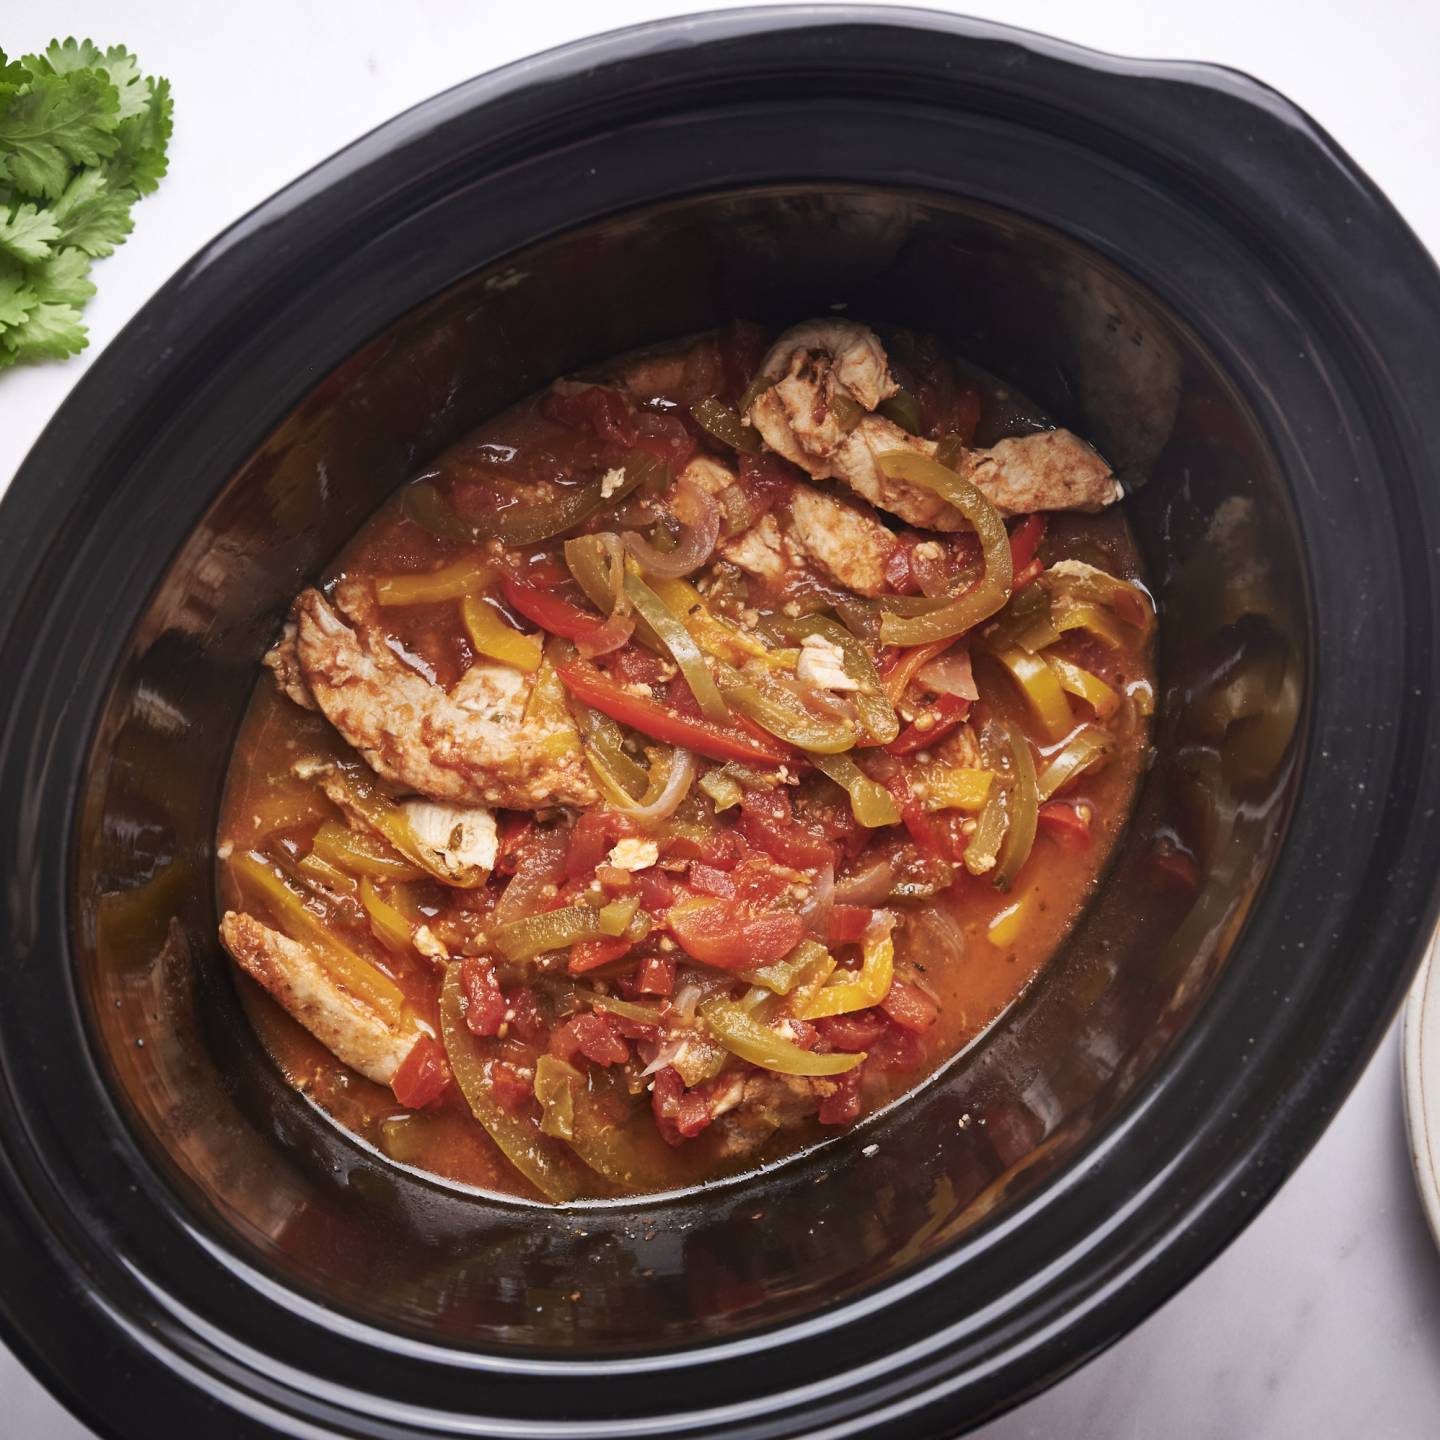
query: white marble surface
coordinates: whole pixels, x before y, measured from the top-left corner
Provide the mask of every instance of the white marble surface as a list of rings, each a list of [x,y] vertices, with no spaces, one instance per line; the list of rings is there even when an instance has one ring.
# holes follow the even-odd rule
[[[988,1440],[1130,1440],[1165,1435],[1181,1440],[1418,1439],[1440,1433],[1440,1266],[1412,1187],[1400,1099],[1398,1048],[1393,1031],[1338,1118],[1282,1194],[1232,1248],[1158,1314],[1084,1370],[980,1432]],[[252,0],[237,6],[158,0],[71,0],[63,4],[0,7],[0,44],[13,55],[41,47],[58,31],[128,45],[175,86],[177,121],[170,178],[136,213],[137,230],[125,248],[95,268],[99,293],[88,309],[93,349],[77,359],[0,377],[0,489],[86,364],[169,274],[214,233],[294,176],[387,117],[470,75],[595,30],[700,7],[677,0],[550,0],[541,6],[504,0]],[[1440,41],[1440,6],[1433,0],[1374,0],[1362,7],[1325,0],[1209,0],[1204,6],[1170,0],[974,0],[954,7],[1120,53],[1216,61],[1249,70],[1302,104],[1369,170],[1432,247],[1440,252],[1440,91],[1432,72]],[[0,1348],[0,1431],[19,1440],[83,1440],[87,1435]]]

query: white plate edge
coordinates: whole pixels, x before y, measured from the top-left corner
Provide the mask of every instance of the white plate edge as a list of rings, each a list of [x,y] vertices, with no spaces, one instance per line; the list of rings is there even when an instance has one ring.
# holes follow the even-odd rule
[[[1402,1088],[1411,1159],[1421,1203],[1436,1244],[1440,1247],[1440,931],[1433,939],[1405,1005],[1402,1038]],[[1428,1085],[1425,1064],[1430,1066]]]

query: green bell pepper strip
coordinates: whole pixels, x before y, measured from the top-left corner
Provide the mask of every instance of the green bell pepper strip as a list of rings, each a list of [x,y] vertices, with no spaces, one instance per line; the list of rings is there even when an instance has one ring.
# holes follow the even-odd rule
[[[494,930],[493,943],[506,959],[518,963],[583,941],[618,935],[624,928],[624,923],[607,929],[602,922],[602,910],[589,905],[581,905],[543,912],[501,925]]]
[[[691,415],[708,433],[737,451],[748,454],[759,454],[763,447],[761,438],[753,426],[744,423],[739,412],[712,395],[701,400],[691,408]]]
[[[821,1055],[804,1050],[753,1018],[734,1002],[717,998],[701,1005],[701,1015],[713,1035],[731,1053],[763,1068],[790,1075],[823,1076],[841,1074],[864,1062],[865,1053],[834,1053]]]
[[[993,781],[964,854],[965,869],[971,874],[978,876],[988,873],[995,868],[1000,847],[1008,825],[1006,785]]]
[[[1037,778],[1037,800],[1043,803],[1081,772],[1103,761],[1108,755],[1110,741],[1103,731],[1093,726],[1084,726],[1061,749],[1052,756]]]
[[[688,629],[670,610],[656,593],[638,575],[626,574],[623,587],[637,614],[647,622],[680,669],[704,717],[716,723],[723,723],[731,719],[731,712],[713,678],[698,645]]]
[[[769,626],[783,638],[799,642],[811,635],[817,635],[836,645],[842,653],[841,670],[860,688],[851,696],[866,737],[876,745],[888,744],[899,735],[900,723],[896,711],[882,684],[869,648],[839,621],[818,615],[796,617],[776,616]]]
[[[911,647],[964,632],[999,611],[1009,600],[1012,584],[1012,559],[1008,533],[1001,516],[974,484],[929,457],[912,451],[889,451],[876,458],[884,475],[936,492],[963,515],[979,537],[984,565],[980,580],[965,593],[936,610],[915,617],[889,613],[882,617],[881,639],[884,643]]]
[[[866,775],[851,756],[843,754],[811,754],[811,764],[848,792],[853,816],[861,826],[872,829],[899,823],[902,817],[894,799],[887,789]]]
[[[1004,890],[1010,888],[1031,852],[1036,834],[1039,802],[1036,774],[1029,742],[1024,733],[1012,725],[1007,728],[1014,777],[1007,803],[1009,825],[998,852],[994,878],[995,887]]]
[[[623,734],[615,721],[602,712],[576,703],[580,710],[579,725],[584,743],[586,761],[601,788],[611,800],[625,807],[639,803],[648,790],[650,782],[649,772],[623,749]]]
[[[799,699],[772,683],[756,683],[723,661],[716,661],[721,692],[736,710],[776,737],[806,751],[831,754],[853,748],[857,739],[854,729],[844,720],[826,719],[807,709]]]
[[[705,773],[699,781],[699,786],[713,802],[715,811],[719,813],[740,803],[744,792],[742,786],[722,768]]]
[[[441,1032],[446,1052],[455,1079],[474,1116],[508,1159],[547,1199],[558,1202],[570,1201],[588,1189],[585,1173],[574,1158],[548,1140],[529,1118],[508,1111],[499,1103],[489,1076],[486,1055],[465,1024],[460,963],[455,962],[446,967],[440,1005]]]
[[[580,1071],[559,1057],[543,1053],[536,1060],[533,1087],[535,1096],[541,1107],[542,1115],[539,1127],[542,1134],[566,1141],[574,1138],[574,1091],[576,1086],[584,1084],[584,1078]]]
[[[825,973],[826,977],[836,964],[827,950],[815,940],[804,940],[782,959],[765,966],[738,972],[739,976],[752,985],[759,986],[777,995],[788,996],[807,973],[815,970],[818,960],[830,961]]]

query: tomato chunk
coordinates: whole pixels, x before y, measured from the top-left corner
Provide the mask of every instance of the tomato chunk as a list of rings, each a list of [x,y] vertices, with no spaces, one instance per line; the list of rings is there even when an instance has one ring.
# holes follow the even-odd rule
[[[885,1017],[874,1009],[867,1009],[846,1014],[822,1018],[814,1022],[821,1038],[836,1050],[853,1053],[869,1051],[887,1030]]]
[[[938,1018],[938,1006],[932,998],[917,987],[896,979],[880,1007],[893,1022],[903,1028],[917,1033],[928,1029]]]
[[[827,923],[827,938],[831,944],[851,944],[860,942],[874,915],[874,910],[868,907],[836,903],[832,908]]]
[[[420,1036],[392,1078],[392,1088],[397,1101],[406,1108],[419,1109],[432,1104],[442,1096],[450,1083],[450,1072],[440,1045],[431,1036]]]
[[[632,948],[632,942],[622,936],[604,937],[578,942],[571,946],[568,967],[570,974],[581,974],[600,967],[625,956]]]
[[[467,1028],[477,1036],[492,1036],[498,1033],[504,1021],[508,1006],[497,980],[493,965],[487,960],[477,957],[465,957],[462,963],[461,978],[466,1004],[465,1016]]]
[[[655,1075],[652,1086],[652,1107],[658,1129],[668,1144],[676,1146],[693,1137],[712,1122],[711,1104],[703,1094],[687,1090],[679,1073],[672,1067],[665,1067]]]
[[[569,1061],[578,1053],[601,1067],[626,1063],[630,1055],[629,1048],[611,1016],[594,1013],[584,1013],[573,1017],[553,1032],[548,1047],[551,1053]]]
[[[836,849],[825,837],[794,819],[788,793],[778,788],[774,790],[746,790],[741,801],[741,816],[736,827],[748,843],[786,865],[796,869],[818,869],[835,862]]]
[[[832,1090],[821,1099],[817,1114],[819,1122],[826,1125],[847,1125],[853,1123],[859,1116],[861,1104],[860,1087],[865,1065],[861,1065],[835,1078]]]
[[[695,959],[720,969],[745,969],[774,962],[791,951],[804,935],[805,921],[794,912],[748,913],[738,902],[726,899],[697,897],[680,903],[670,910],[667,923],[678,944]]]

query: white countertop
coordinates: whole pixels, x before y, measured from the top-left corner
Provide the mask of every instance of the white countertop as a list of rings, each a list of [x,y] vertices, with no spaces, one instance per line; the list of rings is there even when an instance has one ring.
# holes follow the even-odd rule
[[[1440,1433],[1440,1263],[1414,1194],[1401,1104],[1398,1047],[1393,1030],[1342,1112],[1291,1182],[1234,1246],[1168,1305],[1099,1360],[979,1433],[986,1440],[1239,1440],[1346,1437],[1415,1440]],[[168,179],[135,210],[136,230],[122,250],[94,267],[99,292],[86,311],[93,344],[80,358],[0,374],[0,490],[85,366],[165,278],[215,233],[290,179],[397,112],[469,76],[583,34],[703,6],[676,0],[550,0],[543,5],[494,0],[249,0],[243,5],[194,4],[187,0],[72,0],[66,5],[12,7],[0,20],[0,44],[13,56],[41,48],[58,32],[125,44],[174,85],[177,118]],[[1440,88],[1433,73],[1440,42],[1440,6],[1433,0],[1374,0],[1362,6],[1299,0],[1087,0],[976,0],[949,6],[1124,54],[1214,61],[1247,70],[1301,104],[1369,171],[1435,252],[1440,253]],[[88,1435],[0,1348],[0,1409],[15,1440],[84,1440]]]

